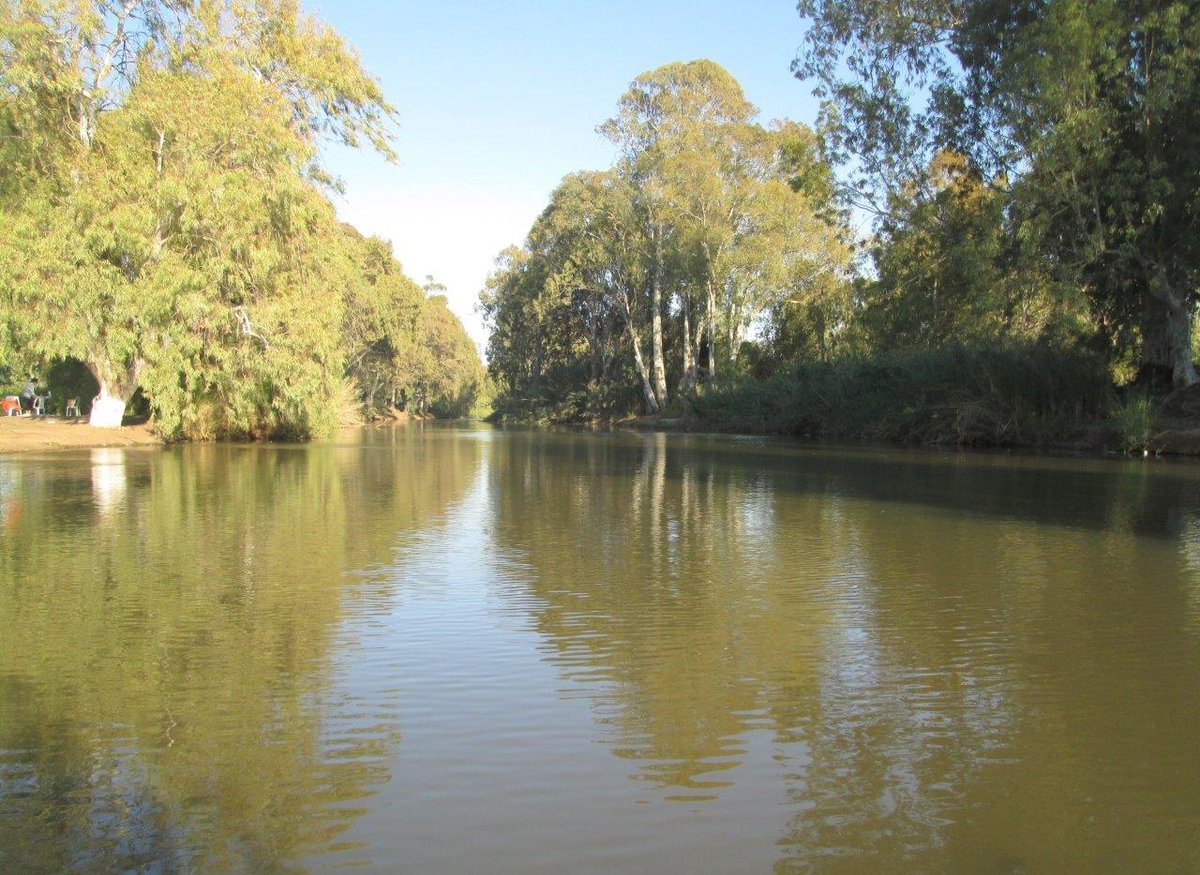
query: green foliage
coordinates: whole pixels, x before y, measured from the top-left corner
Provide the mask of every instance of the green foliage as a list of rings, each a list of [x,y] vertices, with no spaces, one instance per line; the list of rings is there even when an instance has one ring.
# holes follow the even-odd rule
[[[6,162],[0,170],[0,364],[23,365],[73,358],[87,363],[103,396],[124,404],[139,387],[149,399],[156,425],[168,437],[303,437],[329,430],[336,423],[338,387],[347,368],[370,386],[363,347],[430,343],[425,321],[444,321],[390,259],[339,226],[322,188],[331,182],[316,163],[320,139],[369,144],[391,158],[386,132],[394,113],[351,49],[332,30],[301,12],[294,0],[258,0],[71,4],[33,1],[0,5],[0,114]]]
[[[860,285],[861,312],[858,317],[867,349],[896,352],[953,342],[984,345],[1011,340],[1022,341],[1051,338],[1059,342],[1086,334],[1087,304],[1065,284],[1055,281],[1046,262],[1030,256],[1012,235],[1006,216],[1006,198],[998,188],[985,183],[962,155],[943,151],[936,155],[920,181],[892,196],[890,213],[881,219],[871,252],[876,276]]]
[[[431,411],[442,416],[463,416],[470,410],[483,378],[483,366],[471,340],[440,294],[426,297],[426,291],[403,273],[387,242],[375,238],[363,239],[352,229],[344,228],[345,240],[352,257],[343,330],[343,344],[348,353],[347,375],[356,387],[368,417],[399,409],[422,415]]]
[[[797,302],[820,324],[820,344],[832,347],[847,306],[851,253],[841,213],[833,207],[830,171],[814,132],[790,122],[766,128],[753,121],[755,111],[732,76],[711,61],[668,64],[637,77],[619,101],[617,114],[599,129],[621,149],[619,159],[609,171],[576,173],[565,177],[521,248],[503,253],[481,303],[491,330],[488,361],[499,391],[496,407],[501,414],[536,418],[611,417],[635,412],[640,394],[644,411],[659,412],[670,403],[669,383],[686,395],[722,373],[734,373],[748,337],[788,303]]]
[[[1115,361],[1136,345],[1144,372],[1163,372],[1179,386],[1197,382],[1192,356],[1191,327],[1200,271],[1196,205],[1200,196],[1200,159],[1192,146],[1200,132],[1200,7],[1186,0],[1147,4],[1122,0],[1050,0],[1038,3],[881,3],[874,0],[801,0],[797,8],[810,22],[804,51],[794,67],[798,75],[813,79],[825,101],[824,119],[830,154],[847,168],[846,198],[883,218],[883,245],[898,248],[882,258],[881,292],[907,291],[920,277],[905,276],[905,263],[926,274],[950,270],[972,306],[988,298],[975,289],[993,287],[1000,297],[987,313],[1001,313],[1028,272],[1090,303],[1091,319]],[[937,192],[935,158],[946,149],[965,156],[969,174],[990,189],[975,217],[947,215]],[[897,325],[900,335],[937,331],[926,306],[916,325]],[[961,235],[939,239],[938,229],[957,225]],[[1035,290],[1032,301],[1047,300],[1044,292]]]
[[[749,379],[708,392],[692,400],[693,413],[704,427],[724,430],[792,434],[829,439],[987,446],[1036,446],[1080,436],[1081,425],[1104,418],[1113,395],[1104,362],[1096,356],[1039,345],[974,348],[952,345],[937,349],[797,365],[766,380]]]
[[[1148,392],[1138,387],[1130,387],[1123,391],[1119,397],[1115,399],[1111,407],[1110,420],[1120,442],[1120,448],[1127,453],[1146,449],[1149,444],[1157,412],[1157,405]]]

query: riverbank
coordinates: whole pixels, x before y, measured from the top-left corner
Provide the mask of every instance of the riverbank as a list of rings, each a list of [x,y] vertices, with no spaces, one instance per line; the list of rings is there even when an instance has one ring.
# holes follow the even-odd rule
[[[718,432],[787,434],[823,440],[905,445],[1062,450],[1097,453],[1200,455],[1200,386],[1177,391],[1145,384],[1114,386],[1105,361],[1084,351],[1037,346],[976,349],[957,346],[903,354],[798,365],[764,379],[742,378],[702,391],[686,403],[685,417],[691,426]]]
[[[878,445],[937,447],[948,446],[966,446],[980,450],[997,449],[1028,450],[1107,455],[1200,457],[1200,423],[1169,417],[1161,417],[1156,420],[1142,438],[1132,440],[1110,422],[1096,422],[1078,425],[1073,431],[1058,438],[1046,437],[1039,441],[1025,440],[959,442],[952,440],[904,440],[857,436],[839,436],[836,440],[851,444],[862,443]],[[760,435],[764,434],[787,435],[786,431],[745,427],[731,427],[728,422],[717,422],[696,416],[637,416],[605,423],[612,427],[642,431]],[[792,436],[819,438],[813,435],[796,435]]]
[[[164,442],[145,425],[129,425],[116,429],[94,428],[83,418],[27,417],[0,417],[0,454],[38,452],[52,450],[115,447],[156,446]]]
[[[801,364],[763,379],[744,377],[704,388],[659,417],[644,417],[619,423],[623,427],[744,434],[777,434],[811,438],[821,441],[907,446],[945,446],[1044,450],[1110,454],[1200,456],[1200,386],[1175,391],[1143,385],[1113,386],[1103,361],[1087,354],[1035,346],[1026,348],[974,349],[955,347],[870,359]]]

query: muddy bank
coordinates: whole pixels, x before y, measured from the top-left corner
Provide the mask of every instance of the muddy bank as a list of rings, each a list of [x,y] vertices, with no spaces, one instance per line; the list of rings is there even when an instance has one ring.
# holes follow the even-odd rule
[[[130,425],[115,429],[94,428],[83,418],[65,419],[47,416],[43,417],[0,417],[0,454],[101,447],[157,446],[164,442],[145,425]]]

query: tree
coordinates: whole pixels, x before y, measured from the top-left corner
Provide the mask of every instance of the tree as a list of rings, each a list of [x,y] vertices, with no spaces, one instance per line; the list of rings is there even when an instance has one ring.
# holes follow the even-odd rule
[[[733,77],[713,61],[699,60],[686,63],[674,62],[639,76],[620,99],[616,116],[600,126],[600,131],[620,147],[623,158],[617,170],[632,182],[648,248],[650,271],[653,376],[655,396],[660,408],[668,399],[663,347],[664,273],[665,250],[675,244],[679,229],[673,214],[679,186],[670,184],[683,176],[712,182],[711,164],[706,168],[689,167],[693,156],[708,154],[717,144],[714,134],[720,127],[747,123],[755,111]],[[711,343],[715,298],[710,296],[696,329],[697,337],[707,330]],[[692,336],[684,338],[685,356],[691,356],[696,344]],[[690,314],[692,301],[684,300],[684,315]]]
[[[873,351],[905,351],[953,342],[982,345],[1004,340],[1028,341],[1069,335],[1066,322],[1081,315],[1078,303],[1069,300],[1062,283],[1056,283],[1043,258],[1031,257],[1021,250],[1007,215],[1008,201],[1001,186],[987,184],[961,154],[943,150],[905,193],[895,196],[887,216],[880,221],[872,250],[876,277],[864,285],[861,319]]]
[[[346,225],[345,233],[356,255],[355,267],[350,271],[343,326],[343,345],[346,352],[346,377],[354,384],[356,396],[363,401],[366,414],[371,417],[381,408],[391,409],[397,405],[421,366],[419,329],[421,325],[424,300],[423,290],[406,275],[394,257],[391,244],[378,238],[364,238]]]
[[[857,162],[846,192],[852,201],[886,215],[890,201],[945,147],[963,154],[981,179],[1007,181],[1001,191],[1015,218],[1013,232],[1036,242],[1049,270],[1088,293],[1100,322],[1117,334],[1132,328],[1140,337],[1142,369],[1166,371],[1178,386],[1197,382],[1190,345],[1199,263],[1195,204],[1200,190],[1200,160],[1190,146],[1200,131],[1200,9],[1184,0],[1156,2],[1061,0],[1009,3],[974,0],[893,4],[872,1],[801,0],[798,11],[811,21],[804,52],[793,66],[798,76],[814,78],[827,101],[825,115],[835,157]]]
[[[128,398],[140,384],[153,388],[152,402],[169,432],[197,426],[206,398],[229,430],[242,433],[307,432],[320,423],[314,404],[329,394],[340,367],[337,329],[341,320],[333,267],[316,242],[335,228],[331,209],[315,186],[328,181],[315,161],[318,138],[328,135],[353,145],[364,139],[390,157],[385,131],[393,111],[336,33],[300,12],[294,0],[178,3],[156,0],[72,4],[40,0],[10,0],[0,7],[0,123],[8,132],[0,206],[5,314],[14,345],[42,359],[71,355],[87,362],[100,385],[92,424],[118,426]]]
[[[567,176],[551,196],[551,202],[530,232],[530,247],[545,258],[548,266],[547,285],[567,296],[588,343],[589,383],[608,383],[622,338],[627,342],[640,381],[644,402],[650,413],[661,408],[643,352],[643,328],[646,310],[653,308],[653,265],[642,235],[644,226],[638,213],[637,193],[629,180],[617,172],[584,172]]]
[[[822,286],[821,275],[846,285],[850,255],[842,216],[830,206],[829,170],[809,129],[785,122],[769,130],[753,122],[754,110],[731,75],[709,60],[667,65],[638,77],[621,99],[617,115],[600,128],[622,151],[611,170],[571,174],[563,179],[531,230],[523,250],[507,253],[485,292],[483,308],[491,327],[488,362],[508,399],[519,396],[566,413],[571,397],[591,399],[574,406],[575,416],[609,412],[626,378],[640,388],[644,411],[657,414],[667,403],[669,370],[683,393],[691,392],[701,378],[715,379],[719,358],[734,366],[746,337],[761,326],[771,308],[804,287]]]
[[[576,392],[587,385],[588,357],[586,336],[577,323],[572,306],[573,293],[562,284],[548,282],[551,268],[543,255],[529,249],[512,247],[502,252],[481,296],[481,310],[490,330],[488,345],[488,367],[500,390],[499,411],[523,417],[561,416]]]

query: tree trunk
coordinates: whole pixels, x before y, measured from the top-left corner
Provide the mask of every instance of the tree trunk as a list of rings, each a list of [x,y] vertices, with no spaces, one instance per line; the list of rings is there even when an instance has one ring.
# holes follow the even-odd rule
[[[716,355],[715,351],[716,329],[716,295],[715,286],[711,275],[706,282],[707,290],[705,313],[705,334],[708,340],[706,370],[708,382],[716,381]]]
[[[661,279],[662,265],[661,243],[658,230],[653,231],[653,259],[651,283],[652,335],[652,362],[655,394],[659,409],[668,402],[663,345],[662,301]]]
[[[1140,375],[1152,379],[1155,373],[1170,374],[1171,383],[1176,387],[1188,387],[1200,382],[1192,357],[1191,334],[1193,316],[1190,302],[1170,285],[1160,274],[1151,281],[1151,292],[1143,300],[1142,325],[1142,350]]]
[[[139,358],[123,370],[104,360],[89,363],[87,366],[99,385],[99,393],[93,401],[89,421],[90,426],[106,428],[120,428],[128,401],[136,389],[143,362]]]
[[[638,337],[631,317],[627,317],[626,322],[627,332],[633,352],[636,366],[641,380],[644,397],[648,412],[652,414],[658,413],[659,407],[651,381],[649,372],[643,357]]]
[[[368,416],[373,416],[375,412],[375,404],[374,399],[380,383],[378,376],[376,376],[372,379],[370,387],[366,394],[366,398],[365,409]]]
[[[690,301],[684,300],[681,307],[682,329],[684,341],[683,346],[683,372],[679,384],[679,393],[686,394],[694,387],[696,380],[696,357],[693,351],[690,314],[691,310]]]

